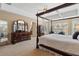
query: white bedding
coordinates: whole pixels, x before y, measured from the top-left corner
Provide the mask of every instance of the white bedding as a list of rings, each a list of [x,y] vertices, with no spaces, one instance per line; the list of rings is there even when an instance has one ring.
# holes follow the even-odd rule
[[[63,35],[55,34],[48,34],[50,35],[46,35],[39,37],[39,44],[43,44],[54,48],[58,49],[62,51],[66,51],[65,52],[77,55],[79,55],[79,40],[72,39],[72,36]]]
[[[2,38],[1,37],[0,42],[3,42],[8,41],[8,38]]]

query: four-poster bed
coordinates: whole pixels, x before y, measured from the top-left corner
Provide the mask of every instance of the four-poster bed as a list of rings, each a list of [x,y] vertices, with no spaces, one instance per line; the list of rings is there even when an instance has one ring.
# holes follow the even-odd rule
[[[79,49],[78,47],[79,47],[79,42],[77,40],[73,40],[71,36],[58,35],[58,34],[48,34],[48,35],[45,35],[40,37],[38,36],[38,26],[39,24],[38,24],[38,18],[40,17],[40,18],[42,18],[42,19],[50,20],[50,19],[43,17],[41,15],[44,15],[44,14],[49,13],[62,8],[65,8],[65,7],[71,6],[71,5],[74,5],[75,3],[66,3],[56,7],[53,8],[40,13],[38,13],[36,15],[37,16],[37,40],[36,40],[36,48],[39,48],[40,45],[40,46],[55,52],[54,51],[60,54],[59,54],[67,56],[68,55],[69,56],[70,55],[71,56],[71,55],[79,55],[79,53],[77,51],[79,51],[77,49]],[[74,19],[74,18],[79,18],[79,17],[70,17],[70,18],[66,18],[66,19],[60,19],[60,20],[66,20],[66,19]],[[51,20],[51,31],[52,31],[52,20]],[[76,49],[76,50],[72,50],[72,49]],[[57,20],[54,20],[54,21],[57,21]],[[49,41],[51,41],[50,43]],[[68,46],[67,48],[66,46]],[[71,48],[70,50],[69,48]],[[61,37],[63,37],[61,38]],[[48,39],[50,39],[48,40]],[[67,40],[67,39],[69,39]],[[73,42],[71,43],[71,42]],[[60,44],[60,43],[62,43]],[[50,44],[52,44],[50,45]],[[63,44],[65,44],[63,45]],[[56,45],[58,45],[56,46]],[[62,49],[62,48],[64,48]],[[40,39],[40,40],[39,39]],[[57,43],[56,43],[57,42]],[[55,44],[56,44],[56,45]],[[69,45],[69,46],[68,45]],[[60,46],[60,47],[59,46]],[[67,50],[66,50],[67,49]],[[69,50],[68,50],[69,49]],[[71,52],[70,51],[71,51]]]

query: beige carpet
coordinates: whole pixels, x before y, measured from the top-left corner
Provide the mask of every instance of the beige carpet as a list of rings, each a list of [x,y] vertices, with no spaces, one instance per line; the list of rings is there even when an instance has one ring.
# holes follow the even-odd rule
[[[51,52],[41,49],[35,49],[36,41],[36,40],[37,39],[33,38],[30,40],[24,41],[17,43],[13,45],[9,45],[3,46],[0,47],[0,56],[53,56],[58,55],[58,54],[54,52],[50,53]]]

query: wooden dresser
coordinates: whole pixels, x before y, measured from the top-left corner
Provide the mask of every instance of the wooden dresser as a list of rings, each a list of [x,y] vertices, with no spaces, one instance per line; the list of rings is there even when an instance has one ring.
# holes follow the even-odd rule
[[[28,29],[28,23],[27,23],[23,20],[15,20],[17,21],[13,21],[12,29],[11,38],[11,42],[12,44],[26,40],[30,40],[31,38],[32,31],[29,32]]]
[[[18,42],[26,40],[30,40],[31,38],[31,34],[33,33],[29,32],[12,32],[11,35],[11,43],[14,44]]]

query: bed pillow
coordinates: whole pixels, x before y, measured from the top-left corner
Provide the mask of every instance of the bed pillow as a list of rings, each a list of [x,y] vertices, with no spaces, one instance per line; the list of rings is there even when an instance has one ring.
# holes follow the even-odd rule
[[[73,39],[77,39],[77,37],[79,34],[79,32],[75,32],[73,35]]]
[[[49,34],[53,34],[55,32],[52,31],[50,32],[49,33]]]
[[[63,35],[66,33],[62,32],[57,33]]]
[[[79,34],[77,37],[77,40],[79,40]]]

